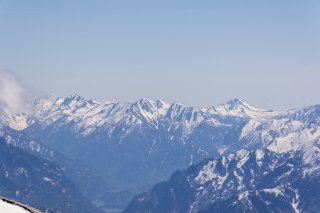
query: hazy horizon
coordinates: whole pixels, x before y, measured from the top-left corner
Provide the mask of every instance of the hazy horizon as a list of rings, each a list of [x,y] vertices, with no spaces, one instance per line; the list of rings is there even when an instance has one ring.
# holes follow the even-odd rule
[[[301,1],[297,0],[258,2],[246,0],[241,2],[202,1],[196,3],[192,1],[170,1],[152,2],[139,0],[134,2],[124,1],[108,1],[94,0],[89,3],[85,1],[42,1],[0,0],[0,31],[2,35],[0,42],[0,68],[14,72],[35,88],[60,96],[65,96],[75,93],[101,102],[106,101],[130,102],[144,97],[150,99],[160,99],[167,102],[179,102],[198,107],[212,106],[234,98],[238,98],[254,106],[265,109],[278,109],[297,108],[320,103],[319,85],[320,73],[320,5],[318,0]]]

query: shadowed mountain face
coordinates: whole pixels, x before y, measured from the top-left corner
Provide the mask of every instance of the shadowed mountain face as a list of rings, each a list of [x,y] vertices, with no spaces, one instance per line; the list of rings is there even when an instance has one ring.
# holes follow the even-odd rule
[[[255,151],[241,150],[230,155],[214,159],[207,159],[196,165],[190,167],[184,171],[178,171],[173,174],[169,181],[160,183],[156,185],[148,192],[135,197],[124,212],[127,213],[141,213],[148,212],[152,213],[169,212],[185,213],[188,212],[202,212],[200,213],[212,212],[317,212],[320,206],[320,187],[319,170],[312,171],[312,165],[304,161],[303,152],[279,154],[265,149],[260,149]]]
[[[88,200],[83,197],[73,184],[73,183],[68,180],[61,169],[56,165],[48,161],[30,154],[7,143],[4,138],[0,138],[0,162],[2,166],[0,168],[0,195],[24,203],[28,204],[45,212],[84,212],[100,212],[96,207],[91,204]]]
[[[73,160],[71,160],[58,152],[36,141],[31,138],[26,134],[22,132],[17,131],[7,127],[3,127],[5,128],[0,129],[0,136],[4,138],[6,143],[25,151],[34,156],[53,162],[59,166],[67,177],[69,179],[73,182],[82,194],[92,201],[101,200],[105,199],[106,197],[110,197],[115,190],[111,185],[96,174],[95,170],[91,168],[87,165],[83,163]]]

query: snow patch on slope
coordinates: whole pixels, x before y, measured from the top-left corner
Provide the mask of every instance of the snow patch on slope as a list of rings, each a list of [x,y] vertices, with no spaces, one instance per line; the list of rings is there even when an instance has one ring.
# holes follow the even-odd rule
[[[32,213],[32,212],[25,209],[17,205],[13,204],[11,204],[1,199],[0,200],[0,212],[7,213]]]

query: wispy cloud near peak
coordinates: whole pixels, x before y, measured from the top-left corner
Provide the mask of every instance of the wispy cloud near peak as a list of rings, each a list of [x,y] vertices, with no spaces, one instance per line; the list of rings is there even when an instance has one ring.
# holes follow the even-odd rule
[[[19,113],[25,111],[28,98],[31,95],[32,91],[16,74],[10,71],[4,70],[0,70],[0,106],[2,110],[14,112],[15,113]]]

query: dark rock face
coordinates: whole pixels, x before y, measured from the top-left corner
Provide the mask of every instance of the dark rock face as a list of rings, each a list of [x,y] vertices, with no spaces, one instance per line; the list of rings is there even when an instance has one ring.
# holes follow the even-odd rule
[[[87,199],[85,199],[72,183],[65,176],[61,168],[54,164],[48,161],[30,154],[20,149],[16,148],[11,145],[6,143],[4,138],[0,138],[0,162],[2,166],[0,168],[0,195],[27,204],[45,212],[75,212],[73,213],[80,212],[101,212],[97,208],[92,205]]]
[[[124,212],[127,213],[138,213],[149,212],[154,213],[175,212],[179,213],[192,212],[206,213],[215,212],[316,212],[320,205],[320,174],[319,170],[311,170],[320,164],[311,165],[304,162],[302,153],[296,152],[281,154],[275,153],[265,149],[261,149],[254,151],[241,150],[225,157],[221,157],[217,159],[207,159],[196,165],[190,167],[186,170],[182,172],[178,171],[173,174],[169,181],[160,183],[156,185],[148,192],[135,197]]]

